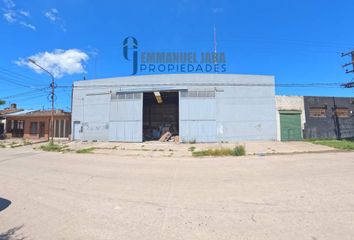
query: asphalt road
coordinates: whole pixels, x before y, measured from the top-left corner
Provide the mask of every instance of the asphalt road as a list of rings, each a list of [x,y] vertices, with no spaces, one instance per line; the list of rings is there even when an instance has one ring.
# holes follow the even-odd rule
[[[0,210],[0,239],[112,239],[116,240],[208,239],[295,239],[321,240],[326,239],[354,239],[354,153],[335,153],[284,155],[262,157],[257,156],[233,158],[142,158],[109,156],[98,154],[64,154],[40,152],[27,148],[0,149],[0,206],[5,209]]]

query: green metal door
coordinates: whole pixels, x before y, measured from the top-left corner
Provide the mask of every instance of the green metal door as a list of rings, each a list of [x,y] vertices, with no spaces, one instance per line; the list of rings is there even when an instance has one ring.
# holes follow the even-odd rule
[[[281,138],[282,141],[297,141],[302,140],[301,131],[301,114],[299,113],[289,113],[281,112],[280,115]]]

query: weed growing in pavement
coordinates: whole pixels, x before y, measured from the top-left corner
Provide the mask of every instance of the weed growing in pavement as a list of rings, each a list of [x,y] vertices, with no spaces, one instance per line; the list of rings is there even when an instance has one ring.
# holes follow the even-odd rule
[[[85,148],[77,150],[76,153],[83,154],[89,153],[93,153],[93,151],[97,148],[91,147],[87,148]]]
[[[65,145],[61,145],[52,143],[50,143],[40,146],[40,149],[44,151],[53,152],[61,152],[68,151],[67,147],[69,147]]]
[[[188,148],[188,151],[194,152],[196,148],[195,146],[192,146]]]
[[[242,156],[246,155],[246,151],[244,146],[237,146],[233,148],[228,148],[210,149],[198,151],[192,151],[192,155],[196,157],[209,156]]]

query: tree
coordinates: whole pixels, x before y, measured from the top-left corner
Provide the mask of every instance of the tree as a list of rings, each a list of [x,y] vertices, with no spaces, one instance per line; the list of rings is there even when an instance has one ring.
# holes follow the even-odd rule
[[[0,99],[0,105],[4,105],[6,102],[5,101]]]

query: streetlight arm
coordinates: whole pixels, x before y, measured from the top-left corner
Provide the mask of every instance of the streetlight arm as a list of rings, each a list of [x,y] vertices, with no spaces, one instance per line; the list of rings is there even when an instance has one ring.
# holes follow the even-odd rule
[[[55,78],[52,73],[47,70],[38,64],[33,59],[29,59],[27,60],[41,69],[46,72],[54,79]]]

